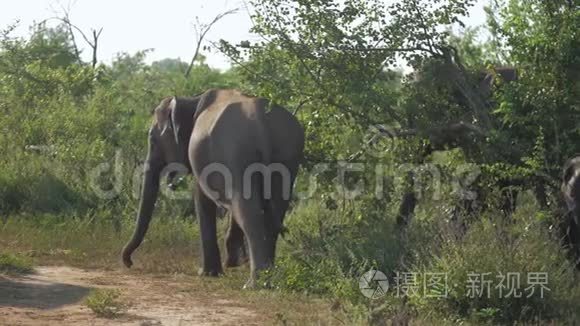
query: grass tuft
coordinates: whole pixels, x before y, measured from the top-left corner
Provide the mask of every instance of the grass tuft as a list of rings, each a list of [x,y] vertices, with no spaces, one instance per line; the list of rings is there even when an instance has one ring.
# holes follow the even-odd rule
[[[2,253],[0,253],[0,273],[15,274],[23,274],[32,273],[33,271],[32,263],[30,259],[17,255]]]
[[[126,312],[128,305],[121,300],[121,291],[114,289],[95,289],[86,297],[85,302],[86,306],[92,310],[97,316],[110,319],[118,317]]]

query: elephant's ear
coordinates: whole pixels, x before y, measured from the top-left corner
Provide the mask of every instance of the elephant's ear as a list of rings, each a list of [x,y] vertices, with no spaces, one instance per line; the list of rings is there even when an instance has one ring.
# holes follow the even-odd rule
[[[172,116],[175,109],[176,103],[175,97],[170,97],[163,99],[154,111],[157,126],[161,131],[162,137],[167,132],[172,132],[173,126],[173,121]]]
[[[567,160],[564,165],[564,171],[562,177],[562,182],[566,184],[571,180],[578,166],[580,166],[580,156],[576,156]]]

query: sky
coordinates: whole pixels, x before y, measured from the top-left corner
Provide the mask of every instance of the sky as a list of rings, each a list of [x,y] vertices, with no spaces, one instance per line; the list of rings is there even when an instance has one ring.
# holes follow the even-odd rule
[[[91,30],[103,28],[99,43],[99,60],[109,64],[118,53],[126,52],[132,54],[138,51],[151,48],[155,50],[147,56],[147,63],[165,58],[179,58],[188,62],[193,54],[196,40],[194,25],[198,16],[200,23],[208,23],[217,15],[231,9],[240,8],[237,13],[225,17],[214,25],[206,37],[206,41],[218,41],[222,39],[235,43],[245,40],[253,40],[257,38],[248,32],[252,24],[243,0],[166,0],[160,1],[140,0],[33,0],[9,1],[5,0],[0,11],[0,30],[19,20],[19,26],[13,35],[25,37],[30,34],[29,27],[35,22],[39,22],[52,17],[61,16],[62,8],[70,8],[70,17],[72,22],[89,35]],[[464,21],[469,27],[485,24],[483,7],[489,0],[479,0],[470,13],[470,17]],[[228,59],[215,51],[207,54],[207,63],[214,68],[227,69],[230,65]],[[90,61],[91,53],[90,48],[84,43],[79,35],[76,42],[83,51],[83,59]]]

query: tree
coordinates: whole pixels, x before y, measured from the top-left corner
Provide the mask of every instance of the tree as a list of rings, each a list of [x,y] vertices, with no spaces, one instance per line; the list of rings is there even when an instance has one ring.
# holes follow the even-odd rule
[[[5,83],[0,87],[0,91],[6,95],[13,95],[36,102],[37,98],[49,97],[59,92],[71,93],[75,96],[81,96],[92,88],[94,73],[77,64],[77,58],[65,25],[59,25],[50,29],[44,22],[31,27],[32,35],[28,40],[12,37],[11,34],[15,26],[11,26],[0,34],[0,75],[4,76]]]
[[[374,124],[381,124],[406,128],[409,124],[398,105],[400,74],[393,71],[398,60],[405,59],[413,66],[417,66],[428,57],[438,56],[457,68],[455,53],[446,41],[448,31],[439,27],[458,23],[473,1],[441,1],[434,4],[430,1],[406,1],[387,6],[381,1],[367,1],[353,0],[340,3],[333,1],[322,1],[310,2],[286,0],[251,1],[255,11],[252,16],[254,23],[252,31],[262,37],[262,41],[256,43],[244,42],[236,46],[222,41],[219,48],[240,66],[240,72],[246,79],[253,92],[273,99],[288,106],[297,108],[312,128],[334,128],[330,133],[344,133],[344,129],[365,129]],[[333,136],[322,140],[319,131],[310,145],[325,147],[330,157],[336,157],[335,147],[340,145]],[[467,84],[461,70],[457,75],[461,85]],[[482,104],[473,107],[476,115],[481,115]],[[325,153],[322,148],[310,147],[316,153]],[[469,92],[470,85],[465,85],[464,90]]]
[[[578,22],[577,9],[567,1],[510,1],[499,5],[500,10],[487,9],[490,14],[498,12],[499,16],[490,15],[489,23],[493,38],[485,45],[475,44],[475,32],[470,30],[461,39],[450,34],[452,24],[464,25],[460,21],[474,1],[400,1],[388,6],[379,1],[315,1],[269,0],[251,3],[255,9],[253,31],[263,38],[257,43],[243,42],[236,46],[222,41],[221,48],[237,64],[252,91],[298,109],[311,131],[309,158],[317,160],[341,157],[357,157],[350,147],[345,148],[344,135],[361,132],[373,125],[389,126],[386,137],[417,136],[431,143],[431,149],[412,151],[411,156],[400,155],[413,162],[423,162],[434,148],[443,149],[459,146],[466,152],[467,161],[483,164],[487,179],[484,183],[490,187],[502,184],[525,184],[549,193],[556,193],[555,177],[564,158],[576,151],[577,128],[573,126],[578,106],[577,65],[578,42],[577,38]],[[494,87],[496,99],[490,99],[477,86],[490,64],[514,63],[519,71],[517,83],[504,83],[499,73],[493,79],[501,88]],[[414,76],[405,80],[402,87],[393,86],[396,80],[388,69],[402,58],[415,70]],[[546,144],[557,144],[565,147],[565,154],[560,150],[546,150]]]
[[[66,8],[61,5],[61,13],[57,14],[60,15],[52,18],[48,20],[57,20],[61,22],[65,26],[73,46],[74,51],[76,55],[78,62],[82,63],[80,56],[80,51],[76,41],[75,32],[81,35],[82,38],[85,42],[92,50],[92,56],[91,65],[93,69],[97,67],[98,61],[98,51],[99,39],[104,28],[100,28],[98,31],[95,29],[91,29],[91,33],[90,37],[80,28],[71,21],[71,7]]]

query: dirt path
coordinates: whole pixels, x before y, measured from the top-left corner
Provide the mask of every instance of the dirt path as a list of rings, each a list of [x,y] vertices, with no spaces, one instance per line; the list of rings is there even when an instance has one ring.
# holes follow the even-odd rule
[[[161,278],[123,273],[114,271],[91,271],[68,267],[38,267],[35,274],[15,277],[0,276],[0,325],[181,325],[259,325],[269,322],[258,312],[247,304],[229,299],[225,294],[206,293],[199,289],[194,291],[187,278],[178,276]],[[130,305],[127,313],[116,319],[107,319],[99,318],[88,308],[84,304],[84,298],[94,288],[113,288],[121,291],[123,300]]]

